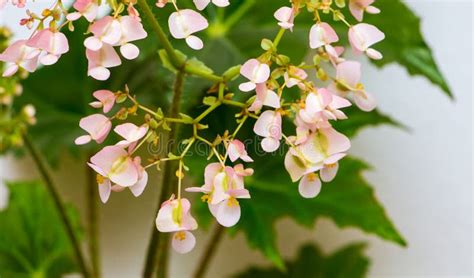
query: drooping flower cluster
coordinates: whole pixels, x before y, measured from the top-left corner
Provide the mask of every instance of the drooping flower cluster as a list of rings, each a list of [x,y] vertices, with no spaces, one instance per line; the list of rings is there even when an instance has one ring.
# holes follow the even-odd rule
[[[246,205],[242,199],[250,199],[252,192],[245,187],[245,179],[255,172],[241,163],[252,163],[257,156],[236,135],[249,119],[256,119],[252,132],[261,137],[260,146],[266,152],[276,152],[283,144],[289,147],[284,160],[284,165],[292,181],[299,183],[298,190],[303,198],[315,198],[322,189],[322,182],[331,182],[336,176],[340,160],[346,156],[351,144],[348,138],[333,127],[333,122],[347,119],[344,109],[354,104],[364,111],[372,111],[376,105],[375,98],[366,91],[361,81],[361,63],[344,59],[345,50],[333,23],[345,24],[352,52],[356,55],[364,54],[371,59],[379,59],[383,57],[374,45],[384,39],[384,35],[377,27],[361,22],[365,13],[375,14],[380,11],[372,5],[376,0],[349,0],[348,9],[358,23],[352,26],[339,10],[346,1],[302,0],[291,0],[290,5],[274,10],[275,28],[281,28],[274,40],[264,39],[262,43],[263,55],[248,59],[242,66],[229,69],[222,77],[214,76],[208,79],[215,83],[210,92],[218,95],[204,98],[203,104],[209,106],[202,114],[196,117],[180,114],[165,116],[161,109],[146,108],[126,89],[122,91],[99,90],[93,93],[94,100],[90,106],[103,112],[84,117],[78,125],[87,133],[78,137],[74,143],[81,145],[94,141],[99,144],[109,143],[90,159],[89,166],[96,172],[101,201],[107,202],[112,192],[119,192],[128,187],[134,196],[140,196],[148,182],[148,170],[170,161],[178,162],[176,192],[160,206],[155,225],[159,231],[172,233],[172,247],[182,254],[192,250],[196,242],[192,232],[199,226],[190,213],[191,203],[180,194],[184,191],[204,194],[201,199],[206,202],[210,212],[221,226],[230,227],[237,224],[241,216],[241,204]],[[141,52],[133,42],[146,38],[147,34],[142,25],[140,15],[134,6],[138,2],[133,0],[116,1],[118,5],[113,5],[111,14],[98,18],[99,1],[95,0],[76,0],[73,5],[74,11],[67,14],[60,1],[40,17],[32,13],[21,23],[32,28],[36,22],[41,22],[34,31],[31,38],[13,43],[0,56],[0,60],[8,63],[3,76],[11,76],[21,68],[32,73],[39,65],[53,65],[68,51],[68,40],[60,31],[65,26],[72,27],[75,21],[84,18],[89,24],[88,34],[84,41],[88,62],[88,75],[99,80],[107,80],[111,74],[109,69],[121,65],[121,60],[116,48],[125,59],[136,59]],[[156,5],[159,9],[171,4],[175,11],[168,16],[169,33],[176,39],[183,39],[190,48],[197,50],[204,48],[204,41],[196,34],[211,26],[201,11],[210,5],[222,8],[232,4],[230,0],[193,0],[196,9],[179,9],[177,0],[157,0]],[[307,30],[308,44],[300,47],[314,49],[312,63],[293,63],[290,58],[279,52],[278,46],[285,32],[292,32],[298,25],[298,14],[307,12],[314,16],[314,25]],[[185,148],[178,154],[171,153],[154,155],[145,159],[138,155],[139,148],[146,144],[158,145],[163,133],[171,130],[170,123],[192,126],[193,136],[180,142]],[[200,122],[220,105],[234,106],[242,111],[236,115],[238,125],[233,133],[227,131],[210,141],[200,136],[199,131],[208,127]],[[204,184],[199,187],[189,187],[182,191],[184,176],[189,169],[185,164],[185,157],[196,142],[204,143],[210,152],[208,159],[216,158],[218,162],[212,162],[204,169]],[[229,83],[240,73],[242,80],[238,88],[250,98],[245,102],[233,101]],[[196,74],[196,70],[186,71],[186,61],[178,71],[203,77],[210,74],[205,65],[205,74]],[[285,134],[281,125],[289,123],[284,119],[290,119],[294,124],[293,134]],[[155,28],[165,47],[172,45],[163,36],[160,28]],[[296,99],[287,95],[289,91],[299,93]],[[22,6],[26,1],[12,1],[13,5]],[[168,55],[177,55],[173,50],[165,49]],[[311,71],[315,71],[317,79],[310,79]],[[222,154],[218,146],[223,146],[225,150]],[[113,143],[111,137],[121,138]],[[6,3],[0,0],[0,7]]]
[[[76,0],[73,5],[74,11],[69,14],[61,1],[57,1],[52,8],[43,10],[40,16],[29,11],[27,13],[28,17],[21,20],[21,24],[34,29],[29,39],[19,39],[8,47],[0,56],[0,61],[6,62],[8,66],[3,73],[4,77],[12,76],[21,68],[29,72],[33,72],[41,65],[47,66],[55,64],[61,56],[69,51],[69,45],[66,36],[62,33],[62,29],[68,26],[70,30],[74,30],[74,22],[83,16],[89,23],[89,32],[93,35],[85,39],[84,44],[88,61],[88,75],[98,80],[107,80],[110,76],[109,68],[121,65],[121,60],[114,47],[119,47],[121,55],[126,59],[131,60],[137,58],[140,50],[132,42],[146,38],[147,34],[142,25],[141,20],[132,2],[129,2],[127,10],[124,3],[112,7],[114,16],[107,15],[98,19],[99,0]],[[26,1],[12,1],[12,4],[22,7]],[[128,15],[121,15],[125,9]],[[4,6],[6,1],[0,7]]]

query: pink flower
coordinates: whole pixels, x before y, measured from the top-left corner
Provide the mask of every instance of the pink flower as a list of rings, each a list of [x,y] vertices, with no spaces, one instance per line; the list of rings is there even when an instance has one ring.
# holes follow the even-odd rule
[[[288,70],[289,71],[286,71],[284,75],[285,83],[286,87],[290,88],[296,85],[302,90],[305,90],[306,87],[303,82],[307,77],[308,76],[306,72],[304,70],[294,66],[290,66]]]
[[[121,141],[116,144],[117,145],[124,147],[131,146],[130,150],[131,149],[135,149],[134,148],[137,142],[145,136],[148,131],[148,125],[145,124],[139,127],[134,124],[130,123],[125,123],[115,127],[114,131],[123,138],[126,139]]]
[[[229,159],[233,162],[240,158],[241,159],[246,162],[253,162],[253,158],[249,157],[244,144],[239,140],[235,139],[228,143],[229,144],[227,148],[228,156],[229,154]]]
[[[240,206],[237,199],[242,198],[250,198],[250,194],[244,187],[244,177],[252,175],[254,170],[250,169],[244,169],[242,164],[237,165],[233,168],[228,166],[224,168],[218,163],[212,163],[207,166],[205,170],[205,184],[201,187],[188,188],[186,191],[193,192],[200,192],[205,193],[208,203],[210,211],[219,223],[226,227],[234,226],[240,218],[241,214]]]
[[[86,48],[86,56],[88,60],[88,76],[92,76],[94,78],[98,80],[107,80],[110,76],[110,72],[108,68],[119,66],[121,62],[120,58],[113,47],[107,44],[103,44],[103,47],[96,51],[91,50]]]
[[[262,141],[261,145],[264,151],[268,152],[272,152],[278,149],[282,135],[281,127],[282,121],[281,114],[278,112],[267,110],[261,114],[254,127],[254,132],[258,135],[265,137]]]
[[[195,237],[190,231],[197,229],[198,225],[196,221],[190,213],[190,202],[186,199],[176,199],[172,198],[162,204],[156,219],[156,227],[161,232],[174,232],[172,240],[172,246],[175,251],[182,254],[188,253],[194,248],[196,241]]]
[[[299,187],[300,194],[306,198],[310,198],[314,197],[319,193],[321,186],[321,182],[315,172],[321,170],[321,175],[324,176],[324,181],[329,181],[333,179],[336,173],[332,166],[345,156],[347,151],[350,147],[350,142],[348,138],[331,127],[320,129],[309,136],[306,142],[296,147],[289,150],[285,158],[285,167],[294,182],[300,180]]]
[[[145,188],[148,181],[148,174],[141,165],[141,159],[137,156],[133,161],[138,172],[138,179],[136,183],[131,186],[112,185],[111,180],[107,177],[103,176],[102,169],[94,165],[89,163],[89,166],[95,170],[101,172],[97,176],[97,180],[100,198],[103,203],[106,203],[108,200],[112,191],[117,192],[122,192],[127,186],[135,197],[140,196],[143,192]]]
[[[0,0],[0,10],[4,8],[7,2],[7,0]]]
[[[100,144],[105,140],[110,131],[112,124],[110,120],[105,116],[101,114],[94,114],[81,119],[79,125],[83,129],[89,134],[78,137],[75,141],[75,144],[80,145],[86,144],[93,140]]]
[[[331,44],[335,42],[339,41],[339,37],[333,28],[328,24],[323,22],[313,25],[310,31],[310,38],[309,36],[310,44],[310,48],[315,49],[324,46],[327,53],[331,56],[338,56],[337,52]]]
[[[250,81],[239,85],[239,89],[242,91],[247,92],[254,90],[256,88],[257,84],[266,82],[270,76],[270,68],[266,63],[261,63],[256,59],[249,59],[241,68],[240,73]]]
[[[130,43],[130,42],[139,40],[143,39],[147,37],[147,33],[144,29],[142,24],[139,19],[139,17],[129,16],[121,16],[119,20],[121,28],[121,36],[119,40],[116,45],[120,45],[120,51],[124,58],[129,59],[127,60],[132,60],[138,57],[140,51],[139,51],[138,47]]]
[[[374,0],[350,0],[349,3],[349,8],[351,13],[359,22],[363,20],[364,11],[365,12],[372,14],[376,14],[381,13],[379,9],[373,6],[370,5],[376,1]]]
[[[38,63],[38,57],[40,53],[40,50],[30,47],[26,45],[27,40],[18,40],[9,46],[4,52],[0,54],[0,61],[6,62],[7,66],[3,74],[3,77],[8,77],[13,75],[17,72],[20,67],[24,69],[29,72],[33,72],[36,70]]]
[[[187,44],[193,49],[198,50],[203,48],[203,43],[201,39],[196,36],[192,35],[192,34],[200,31],[205,29],[209,26],[207,19],[197,12],[189,9],[184,9],[171,14],[168,21],[170,31],[172,36],[177,39],[185,39]]]
[[[343,112],[339,110],[339,109],[351,106],[351,103],[347,100],[341,97],[332,94],[328,89],[323,88],[313,92],[309,93],[305,101],[305,107],[299,111],[299,116],[305,123],[310,124],[314,124],[320,121],[343,119],[347,118]]]
[[[201,10],[205,9],[208,5],[208,4],[212,2],[215,5],[219,7],[225,7],[229,5],[229,0],[193,0],[194,4],[195,4],[197,9],[200,10]]]
[[[384,33],[380,31],[377,27],[364,23],[360,23],[353,26],[349,29],[349,40],[353,49],[356,53],[360,53],[365,52],[367,55],[369,57],[377,60],[382,59],[383,55],[378,51],[370,47],[375,44],[383,40],[385,37]]]
[[[91,163],[87,164],[99,174],[114,183],[122,187],[129,187],[137,184],[140,178],[140,174],[136,164],[138,161],[131,158],[129,153],[119,146],[106,146],[90,159]]]
[[[295,10],[294,8],[286,7],[281,7],[274,13],[274,17],[279,21],[278,24],[281,27],[285,29],[289,29],[292,31],[294,24]]]
[[[335,92],[337,92],[344,95],[352,91],[354,94],[354,101],[359,108],[364,111],[369,111],[373,110],[376,106],[376,102],[373,96],[365,91],[363,84],[359,83],[361,76],[361,65],[359,62],[351,61],[346,61],[337,65],[336,70],[336,82],[330,86],[330,89]]]
[[[103,108],[103,113],[108,113],[113,107],[115,103],[116,97],[114,93],[108,90],[98,90],[93,93],[93,95],[97,100],[98,101],[91,102],[90,105],[95,108]]]
[[[249,111],[260,111],[263,106],[266,106],[276,108],[280,108],[280,99],[278,95],[273,91],[268,89],[265,83],[260,83],[256,85],[256,97],[254,101],[250,107],[249,106]]]
[[[90,27],[90,31],[95,36],[88,37],[84,42],[84,46],[88,49],[92,51],[97,51],[101,49],[105,43],[112,46],[117,44],[120,40],[122,35],[121,25],[119,20],[111,16],[106,16],[94,22]]]
[[[66,18],[70,21],[74,21],[78,19],[82,16],[88,21],[92,23],[97,16],[99,7],[97,1],[95,0],[76,0],[73,5],[73,6],[77,11],[78,12],[69,13]]]
[[[26,43],[28,46],[42,50],[46,52],[46,54],[40,58],[40,62],[44,65],[52,65],[56,63],[62,54],[69,52],[69,47],[67,39],[65,35],[57,31],[52,31],[49,29],[43,29],[37,33]]]

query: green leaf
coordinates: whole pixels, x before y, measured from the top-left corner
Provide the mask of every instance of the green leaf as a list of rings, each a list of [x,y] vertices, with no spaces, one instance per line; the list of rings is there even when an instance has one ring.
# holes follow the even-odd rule
[[[35,182],[14,182],[7,184],[10,191],[10,199],[8,208],[0,213],[0,277],[47,277],[58,278],[65,274],[77,272],[77,268],[73,251],[59,216],[53,203],[42,184]],[[68,214],[78,233],[80,233],[79,217],[76,210],[69,206]]]
[[[375,45],[374,48],[381,51],[384,56],[380,61],[372,60],[370,61],[379,67],[396,62],[406,68],[410,75],[421,75],[426,77],[434,84],[440,87],[448,96],[452,97],[451,91],[447,83],[437,65],[430,48],[425,41],[421,32],[419,17],[400,0],[378,0],[374,5],[381,9],[382,12],[378,15],[365,14],[364,22],[375,25],[384,32],[386,36],[385,40]],[[346,26],[339,25],[338,34],[343,34],[343,41],[347,41],[347,37],[344,30],[348,30]],[[352,16],[345,10],[346,17],[354,21]]]
[[[290,277],[295,278],[299,277],[312,278],[342,278],[349,277],[354,278],[365,277],[369,266],[369,259],[363,254],[367,244],[361,243],[356,243],[345,247],[337,251],[329,256],[325,256],[316,246],[308,244],[301,248],[297,257],[294,261],[286,261],[287,271],[283,273],[277,269],[271,268],[266,268],[252,267],[235,276],[237,278],[252,278],[256,277],[263,278],[281,278]]]

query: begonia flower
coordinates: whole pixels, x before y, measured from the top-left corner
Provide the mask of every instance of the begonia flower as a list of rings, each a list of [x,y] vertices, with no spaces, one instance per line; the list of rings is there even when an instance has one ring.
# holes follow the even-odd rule
[[[69,13],[66,18],[70,21],[73,21],[78,20],[82,15],[88,22],[92,22],[96,19],[98,12],[99,8],[97,0],[76,0],[73,5],[74,9],[76,9],[76,12]]]
[[[98,101],[91,102],[90,105],[95,108],[103,108],[103,113],[108,113],[113,107],[115,103],[116,99],[116,95],[112,92],[108,90],[98,90],[93,93],[93,95],[97,100]]]
[[[264,151],[268,152],[272,152],[278,149],[280,145],[280,141],[282,137],[282,131],[281,127],[282,123],[281,113],[269,110],[262,113],[255,124],[254,128],[254,132],[258,135],[266,138],[262,139],[261,145]]]
[[[336,79],[335,83],[330,86],[330,89],[343,95],[353,92],[354,101],[359,108],[364,111],[372,111],[376,107],[376,103],[375,99],[372,95],[365,91],[364,86],[360,83],[361,75],[361,63],[354,61],[346,61],[337,65],[336,70]]]
[[[82,118],[79,123],[79,126],[89,134],[78,137],[75,141],[75,144],[80,145],[86,144],[93,140],[99,144],[103,142],[106,138],[109,133],[112,126],[110,119],[105,116],[101,114],[95,114]]]
[[[103,46],[98,51],[94,51],[86,48],[86,56],[88,60],[88,76],[91,76],[96,79],[101,81],[106,80],[110,77],[110,71],[108,68],[119,66],[121,62],[120,58],[113,47],[107,44],[103,44]]]
[[[194,230],[198,228],[198,224],[191,214],[190,210],[191,206],[190,202],[186,199],[176,199],[172,198],[162,204],[156,219],[156,227],[161,232],[174,232],[172,239],[172,246],[175,251],[182,254],[188,253],[194,248],[196,241],[195,237],[190,231]]]
[[[239,140],[235,139],[231,141],[230,141],[227,148],[227,152],[230,160],[234,162],[239,158],[246,162],[253,162],[253,160],[248,154],[245,148],[245,145]]]
[[[39,49],[27,46],[27,40],[18,40],[12,44],[0,54],[0,61],[6,62],[6,68],[3,74],[3,77],[8,77],[13,75],[17,72],[19,68],[22,68],[29,72],[34,72],[38,65],[38,57],[40,53]]]
[[[199,37],[192,35],[195,33],[201,31],[205,29],[209,26],[207,19],[197,12],[190,9],[183,9],[185,10],[180,10],[171,14],[168,21],[170,31],[172,36],[177,39],[185,39],[186,43],[193,49],[198,50],[203,48],[203,42]]]
[[[295,10],[294,8],[286,7],[281,7],[274,13],[274,17],[279,21],[278,24],[281,27],[285,29],[289,29],[292,31],[294,24]]]
[[[353,26],[349,29],[349,40],[352,47],[355,53],[361,53],[366,52],[367,56],[373,59],[378,60],[383,58],[383,55],[378,51],[370,47],[386,38],[383,32],[382,32],[376,27],[372,25],[364,23],[360,23]]]
[[[251,59],[246,62],[242,66],[240,70],[241,75],[249,79],[249,82],[243,83],[238,86],[241,91],[248,92],[253,90],[256,88],[257,84],[266,82],[270,76],[270,68],[267,64],[259,62],[257,59]]]
[[[149,128],[147,124],[145,124],[141,126],[136,126],[135,124],[131,123],[123,123],[125,124],[117,125],[113,130],[125,140],[120,141],[115,145],[117,145],[125,147],[133,145],[130,149],[133,149],[135,144],[147,134]]]

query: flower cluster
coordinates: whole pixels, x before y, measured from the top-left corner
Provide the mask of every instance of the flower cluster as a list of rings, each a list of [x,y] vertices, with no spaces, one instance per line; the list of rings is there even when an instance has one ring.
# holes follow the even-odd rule
[[[110,76],[110,68],[121,65],[121,59],[114,47],[119,47],[120,52],[125,59],[131,60],[137,58],[140,50],[132,42],[146,38],[147,34],[143,27],[138,13],[133,4],[133,0],[111,6],[114,16],[105,15],[97,20],[100,0],[76,0],[73,5],[74,11],[69,13],[60,0],[49,9],[44,9],[40,15],[28,11],[26,18],[22,19],[20,23],[33,31],[30,38],[18,40],[9,46],[0,56],[0,61],[7,62],[7,67],[3,74],[4,77],[13,76],[21,67],[29,72],[33,72],[41,65],[47,66],[55,64],[61,56],[69,51],[69,44],[66,36],[62,33],[62,29],[67,26],[70,30],[74,30],[74,22],[82,17],[89,22],[88,34],[92,34],[84,40],[88,65],[88,75],[98,80],[107,80]],[[23,7],[26,1],[11,1],[14,6]],[[6,1],[0,2],[0,8],[6,5]]]
[[[376,105],[374,97],[366,91],[361,81],[361,63],[346,59],[334,23],[345,25],[353,55],[365,55],[371,59],[382,59],[382,54],[373,46],[384,39],[384,35],[377,27],[361,22],[365,13],[377,14],[379,10],[371,4],[376,0],[349,0],[349,11],[358,23],[351,25],[339,9],[345,7],[345,1],[313,0],[291,0],[289,5],[274,11],[275,26],[281,28],[274,40],[262,39],[263,54],[229,70],[221,77],[208,73],[199,74],[199,62],[192,71],[186,71],[186,61],[175,70],[209,79],[215,83],[210,92],[218,96],[207,96],[202,102],[209,107],[196,117],[178,113],[165,116],[161,109],[151,109],[141,104],[128,90],[114,92],[107,90],[100,90],[93,93],[95,100],[89,105],[104,112],[84,117],[79,124],[86,133],[75,140],[79,146],[94,141],[99,144],[112,141],[107,139],[112,132],[120,139],[106,146],[90,159],[89,166],[96,171],[101,200],[106,203],[112,193],[129,188],[133,195],[138,196],[144,191],[148,180],[148,170],[154,167],[159,170],[163,162],[178,161],[176,193],[161,205],[156,220],[156,228],[162,232],[173,232],[172,247],[180,253],[192,251],[196,241],[191,231],[197,229],[197,223],[190,213],[191,203],[181,196],[182,191],[202,193],[202,200],[206,202],[210,212],[221,226],[230,227],[236,225],[241,217],[240,199],[251,199],[251,192],[245,186],[245,179],[255,171],[241,163],[252,163],[255,157],[237,137],[239,131],[249,119],[256,119],[253,132],[262,138],[260,145],[265,152],[274,152],[284,144],[290,146],[283,163],[293,182],[299,181],[299,192],[303,198],[314,198],[321,192],[322,182],[330,182],[337,174],[339,161],[346,156],[351,144],[348,138],[333,128],[333,122],[347,119],[344,109],[354,104],[364,111],[372,111]],[[142,25],[139,12],[135,8],[136,0],[111,1],[111,14],[98,18],[98,0],[77,0],[73,6],[75,11],[69,14],[59,1],[53,8],[43,12],[41,17],[32,13],[21,23],[30,27],[39,22],[31,38],[15,42],[0,55],[0,60],[8,63],[4,76],[13,75],[20,67],[31,72],[40,64],[51,65],[69,50],[67,40],[60,29],[68,24],[71,30],[74,22],[82,17],[90,23],[88,35],[84,42],[89,63],[88,74],[98,80],[109,79],[109,68],[121,65],[121,60],[116,51],[116,46],[125,59],[136,59],[140,51],[132,42],[146,38],[147,34]],[[222,8],[231,4],[229,0],[193,0],[196,9],[180,9],[176,0],[157,0],[156,7],[162,8],[169,4],[176,9],[168,17],[169,32],[175,39],[184,39],[190,48],[197,50],[204,48],[203,40],[195,34],[211,26],[201,12],[210,4]],[[314,25],[307,31],[308,47],[315,50],[311,63],[295,63],[277,49],[286,31],[291,33],[297,24],[297,16],[304,11],[314,16]],[[171,130],[170,123],[192,126],[193,135],[181,142],[185,149],[179,154],[169,153],[143,158],[137,152],[145,143],[155,145],[162,139],[161,133]],[[211,152],[208,159],[217,159],[204,169],[204,186],[182,189],[184,175],[190,169],[185,163],[185,157],[195,142],[205,143]],[[217,134],[214,141],[201,137],[199,131],[208,127],[201,121],[222,104],[242,110],[236,115],[237,125],[234,131]],[[237,87],[244,93],[251,94],[246,102],[233,101],[229,83],[240,73],[244,81]],[[163,40],[168,56],[177,55],[163,35],[158,22],[154,22],[159,39]],[[295,126],[293,134],[285,134],[282,127],[288,118]],[[296,100],[286,94],[291,91],[299,92]],[[146,1],[138,0],[145,7],[144,12],[150,9]],[[17,6],[25,5],[24,1],[12,1]],[[309,78],[311,70],[315,72],[316,79]],[[225,152],[219,152],[218,146],[224,146]],[[50,24],[45,28],[48,19]]]

